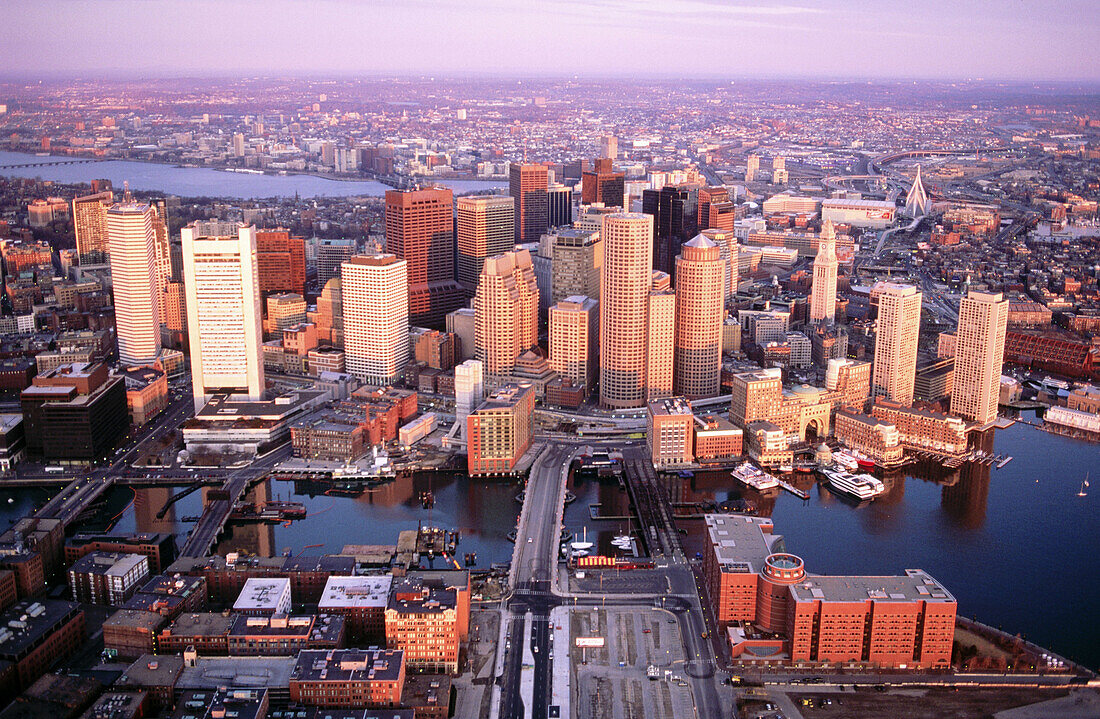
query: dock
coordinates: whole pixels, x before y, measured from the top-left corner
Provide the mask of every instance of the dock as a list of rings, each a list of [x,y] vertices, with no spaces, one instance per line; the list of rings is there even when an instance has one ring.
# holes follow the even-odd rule
[[[784,480],[778,480],[780,487],[784,490],[804,500],[809,499],[809,494],[806,492],[795,487]]]
[[[601,505],[600,503],[593,503],[589,505],[590,520],[606,520],[621,521],[632,520],[634,519],[633,515],[604,515],[600,513]]]

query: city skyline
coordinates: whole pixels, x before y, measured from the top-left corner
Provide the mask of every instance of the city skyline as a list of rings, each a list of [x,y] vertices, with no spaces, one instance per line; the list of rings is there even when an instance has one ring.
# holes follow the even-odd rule
[[[245,0],[220,3],[167,0],[120,0],[91,4],[60,0],[31,3],[17,0],[0,11],[0,44],[11,48],[5,76],[34,78],[97,74],[117,77],[352,74],[511,75],[610,77],[853,78],[1100,81],[1100,52],[1092,41],[1099,21],[1091,3],[1073,0],[1052,3],[928,2],[901,5],[833,0],[805,0],[781,4],[703,0],[676,0],[655,6],[636,0],[547,3],[482,0],[476,3],[385,3],[330,0],[304,5],[288,0],[266,3],[263,14]],[[722,43],[730,54],[723,72],[715,72],[711,58],[676,62],[676,72],[657,70],[650,58],[682,49],[685,43]],[[192,26],[197,17],[219,18],[207,26],[207,42],[219,52],[203,52],[177,28]],[[404,27],[415,23],[420,42],[408,44],[398,34],[371,35],[377,27]],[[25,29],[47,23],[69,42],[47,45]],[[594,73],[578,68],[562,71],[562,59],[582,51]],[[303,12],[306,27],[323,28],[330,41],[317,45],[303,41]],[[1057,32],[1057,46],[1047,39]]]

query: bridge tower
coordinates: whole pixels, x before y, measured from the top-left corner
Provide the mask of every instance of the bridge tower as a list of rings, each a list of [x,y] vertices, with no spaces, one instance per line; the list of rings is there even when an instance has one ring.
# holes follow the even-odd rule
[[[912,186],[907,194],[905,208],[907,213],[914,218],[926,215],[929,208],[930,202],[929,198],[923,186],[921,175],[921,167],[918,163],[916,174]]]

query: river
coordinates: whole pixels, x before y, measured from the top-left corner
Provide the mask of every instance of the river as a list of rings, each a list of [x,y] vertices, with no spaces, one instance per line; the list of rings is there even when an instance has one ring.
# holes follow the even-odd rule
[[[0,151],[0,176],[40,178],[62,183],[89,183],[92,179],[110,179],[116,189],[122,188],[125,180],[133,190],[158,191],[183,197],[219,197],[239,199],[252,199],[278,197],[319,197],[382,196],[389,187],[377,181],[336,180],[305,174],[271,175],[230,172],[216,169],[120,160],[110,160],[77,164],[18,167],[2,167],[12,165],[24,165],[55,160],[81,159],[66,157],[41,157],[31,154]],[[505,188],[506,183],[502,181],[458,180],[432,181],[452,188],[456,193]]]
[[[898,574],[907,568],[923,568],[943,583],[959,600],[959,613],[1025,637],[1092,668],[1100,667],[1100,598],[1094,588],[1100,571],[1100,488],[1083,498],[1076,495],[1086,471],[1100,469],[1100,446],[1049,434],[1021,422],[996,433],[992,451],[1015,458],[1002,469],[970,464],[954,472],[922,467],[884,479],[889,492],[870,504],[855,507],[806,475],[795,481],[811,495],[805,502],[786,492],[767,498],[743,489],[724,472],[699,473],[692,479],[666,479],[674,501],[721,501],[745,497],[757,503],[760,514],[773,517],[776,533],[784,535],[787,549],[803,558],[811,574]],[[260,554],[338,552],[346,544],[395,544],[399,530],[416,528],[418,522],[462,531],[458,553],[477,552],[479,568],[510,560],[513,546],[507,538],[520,510],[516,484],[476,481],[461,475],[408,476],[357,498],[329,496],[291,482],[267,482],[252,490],[252,498],[294,498],[308,505],[309,518],[286,525],[241,525],[230,528],[217,547],[219,552],[243,550]],[[164,531],[185,533],[191,525],[183,519],[201,513],[202,496],[197,492],[180,501],[162,520],[154,516],[173,491],[168,488],[135,490],[114,488],[100,518],[113,519],[115,531]],[[611,552],[610,538],[631,526],[630,520],[592,521],[588,505],[601,502],[603,514],[629,514],[628,499],[615,480],[573,479],[569,487],[578,498],[566,510],[565,525],[579,536],[586,533],[602,552]],[[45,496],[38,492],[0,490],[0,526],[21,515]],[[701,520],[680,520],[689,554],[702,550]],[[424,509],[420,495],[429,490],[435,497],[434,508]]]

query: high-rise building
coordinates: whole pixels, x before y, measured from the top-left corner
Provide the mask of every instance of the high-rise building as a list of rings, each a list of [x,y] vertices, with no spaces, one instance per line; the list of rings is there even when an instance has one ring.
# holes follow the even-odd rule
[[[671,287],[668,274],[654,270],[651,274],[651,289],[648,299],[648,312],[646,346],[646,393],[647,401],[673,396],[675,355],[674,349],[676,301],[676,296]]]
[[[756,176],[759,171],[760,159],[758,155],[750,155],[747,159],[745,178],[745,181],[750,183],[756,181]]]
[[[120,362],[127,365],[142,365],[154,363],[161,351],[160,320],[160,298],[157,285],[155,241],[153,226],[154,212],[150,205],[133,202],[111,205],[107,213],[107,233],[109,245],[112,249],[111,270],[115,310],[115,320]]]
[[[467,417],[467,442],[468,474],[473,475],[507,474],[512,472],[519,460],[530,447],[533,434],[533,414],[535,402],[535,388],[530,385],[507,384],[492,394]]]
[[[730,199],[729,190],[722,186],[700,188],[698,192],[698,218],[697,223],[700,230],[707,229],[715,229],[733,233],[735,224],[735,206]]]
[[[704,235],[699,235],[683,245],[677,261],[677,270],[674,351],[674,393],[690,399],[702,399],[719,395],[722,340],[722,323],[724,315],[723,289],[725,272],[728,267],[721,259],[719,246]]]
[[[476,288],[486,258],[507,252],[514,246],[514,199],[508,195],[459,197],[456,202],[458,261],[458,280],[465,290],[472,293]]]
[[[231,394],[254,400],[262,399],[265,383],[262,355],[262,309],[256,260],[256,232],[253,226],[238,225],[235,235],[208,236],[199,231],[204,223],[194,223],[181,230],[187,317],[194,402],[198,412],[214,394]]]
[[[320,296],[317,299],[317,312],[309,318],[316,324],[319,339],[323,339],[337,347],[343,347],[343,318],[342,289],[340,277],[334,277],[325,283]]]
[[[436,329],[443,329],[446,313],[463,306],[465,294],[454,278],[454,245],[453,192],[446,188],[429,188],[412,190],[388,190],[385,196],[386,251],[407,262],[408,272],[408,302],[409,320],[412,325]]]
[[[916,287],[890,282],[879,282],[875,287],[879,292],[878,300],[879,304],[872,381],[872,393],[874,397],[882,396],[905,405],[911,405],[914,397],[916,363],[919,335],[922,295]]]
[[[956,338],[955,366],[952,391],[950,397],[950,412],[983,425],[992,422],[997,416],[1009,304],[1001,293],[986,293],[972,290],[961,300]]]
[[[548,186],[548,224],[549,228],[569,226],[573,223],[573,191],[571,187],[555,183]]]
[[[109,255],[109,242],[107,232],[107,211],[113,202],[113,193],[109,190],[75,198],[72,211],[77,249],[80,259],[80,264],[84,265],[105,263]]]
[[[618,138],[614,135],[608,134],[600,137],[600,157],[615,160],[618,156]]]
[[[307,308],[305,300],[301,295],[294,293],[280,293],[268,296],[266,301],[267,313],[267,321],[265,325],[265,331],[278,334],[281,338],[283,330],[293,327],[307,320]]]
[[[668,185],[659,190],[644,190],[643,195],[643,213],[654,216],[653,252],[653,268],[669,275],[675,284],[675,258],[680,252],[680,246],[697,234],[697,216],[698,208],[697,189],[693,187]]]
[[[257,231],[257,261],[259,272],[261,294],[266,295],[271,293],[290,292],[305,296],[306,281],[305,243],[303,238],[291,237],[287,230],[271,230]],[[326,263],[331,260],[326,256]],[[326,270],[331,273],[331,269]]]
[[[342,263],[350,259],[356,253],[356,241],[347,239],[332,239],[330,240],[323,240],[316,246],[316,263],[318,283],[323,287],[330,279],[340,277]]]
[[[167,213],[167,201],[163,199],[150,201],[150,207],[152,211],[152,222],[154,237],[154,272],[155,286],[160,323],[164,324],[169,313],[167,289],[170,282],[179,280],[179,276],[173,272],[172,259],[172,246],[169,240]]]
[[[735,298],[740,277],[739,270],[739,246],[736,236],[733,231],[729,231],[714,229],[705,229],[700,233],[705,237],[718,245],[720,256],[724,265],[722,286],[723,304],[732,302]]]
[[[486,259],[473,301],[475,316],[475,357],[483,363],[486,375],[497,375],[510,372],[520,354],[538,344],[538,301],[539,295],[530,253],[526,250],[515,250]]]
[[[618,213],[604,216],[600,234],[604,252],[601,283],[599,340],[600,346],[600,405],[606,408],[643,407],[646,402],[646,345],[649,308],[649,297],[652,281],[652,249],[653,217],[647,214]]]
[[[341,265],[341,285],[344,320],[344,348],[347,371],[370,385],[391,385],[402,377],[409,357],[409,330],[407,262],[391,254],[377,254],[352,258]]]
[[[835,315],[838,262],[835,250],[835,231],[832,221],[826,220],[823,225],[820,236],[817,255],[813,264],[813,279],[811,291],[810,317],[811,323],[820,323],[833,324]]]
[[[515,200],[515,228],[514,239],[516,243],[536,242],[548,227],[548,169],[545,165],[512,163],[509,170],[509,193]]]
[[[482,404],[484,397],[484,380],[483,363],[478,360],[471,359],[463,362],[455,367],[455,383],[456,421],[459,425],[464,438],[467,424],[465,419]]]
[[[625,173],[613,171],[611,159],[597,159],[594,163],[594,169],[582,172],[582,204],[602,203],[606,206],[615,206],[620,207],[624,206],[625,183]]]
[[[570,296],[551,306],[549,312],[549,361],[551,368],[563,378],[568,378],[575,386],[584,386],[586,396],[592,392],[597,376],[598,324],[599,320],[598,305],[595,300],[582,296]]]
[[[600,297],[601,272],[603,264],[603,244],[598,230],[585,230],[570,228],[564,228],[556,231],[545,240],[550,242],[551,270],[551,283],[550,302],[555,303],[574,295],[586,296],[598,301]]]

